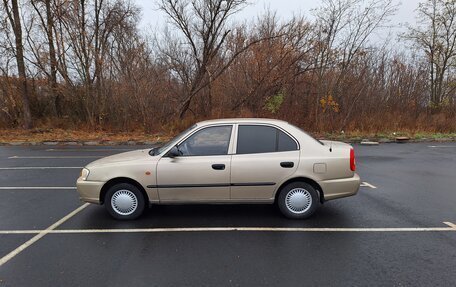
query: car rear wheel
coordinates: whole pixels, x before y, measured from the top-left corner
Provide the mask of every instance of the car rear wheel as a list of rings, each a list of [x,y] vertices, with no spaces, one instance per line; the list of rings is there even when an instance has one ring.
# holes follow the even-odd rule
[[[109,214],[113,217],[117,219],[124,220],[130,220],[138,218],[143,212],[145,208],[145,199],[143,195],[139,189],[135,186],[131,184],[127,183],[121,183],[113,186],[106,192],[104,203],[107,210]]]
[[[280,210],[286,217],[296,219],[302,219],[310,217],[317,209],[319,205],[319,200],[317,192],[310,184],[303,182],[293,182],[288,184],[282,188],[278,197],[278,205]]]

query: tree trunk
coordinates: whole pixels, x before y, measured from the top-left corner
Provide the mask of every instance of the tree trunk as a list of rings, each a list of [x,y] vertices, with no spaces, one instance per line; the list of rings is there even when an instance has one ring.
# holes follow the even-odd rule
[[[47,23],[46,24],[47,28],[46,30],[48,42],[50,62],[50,67],[51,71],[50,75],[51,89],[53,94],[55,98],[54,103],[57,117],[61,117],[61,97],[57,87],[57,61],[53,35],[54,21],[51,9],[51,0],[45,0],[46,15],[46,19]]]
[[[23,125],[25,129],[29,129],[32,127],[31,110],[30,112],[29,93],[27,83],[26,72],[24,60],[23,46],[22,41],[22,31],[20,19],[19,9],[17,0],[12,0],[12,17],[9,9],[8,4],[6,0],[4,0],[4,6],[7,11],[10,22],[14,32],[16,48],[16,59],[22,100],[23,120]]]

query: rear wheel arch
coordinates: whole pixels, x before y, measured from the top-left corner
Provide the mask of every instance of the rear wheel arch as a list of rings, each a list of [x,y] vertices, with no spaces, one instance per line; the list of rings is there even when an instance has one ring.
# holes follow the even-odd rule
[[[141,184],[135,180],[130,178],[124,177],[119,177],[111,179],[104,184],[101,190],[99,199],[101,204],[105,203],[104,202],[105,196],[108,190],[113,186],[120,183],[128,183],[133,185],[139,189],[143,195],[147,204],[149,201],[149,199],[147,194],[145,190]]]
[[[287,181],[283,182],[280,186],[276,191],[275,196],[275,202],[277,202],[278,197],[282,189],[287,185],[293,182],[304,182],[311,185],[318,193],[320,203],[324,203],[325,200],[323,191],[321,187],[317,182],[312,179],[305,177],[297,177],[289,179]]]

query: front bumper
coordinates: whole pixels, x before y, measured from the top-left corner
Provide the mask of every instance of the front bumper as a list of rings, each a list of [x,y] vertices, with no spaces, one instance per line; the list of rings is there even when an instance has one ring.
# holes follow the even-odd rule
[[[100,204],[100,193],[102,188],[104,184],[104,182],[82,180],[81,178],[78,178],[77,183],[77,190],[79,194],[81,202],[82,201],[89,202],[91,203]]]
[[[325,201],[339,198],[351,196],[355,195],[358,191],[360,186],[360,179],[359,175],[355,173],[353,177],[349,178],[336,179],[330,180],[326,180],[318,182],[323,190],[324,197]]]

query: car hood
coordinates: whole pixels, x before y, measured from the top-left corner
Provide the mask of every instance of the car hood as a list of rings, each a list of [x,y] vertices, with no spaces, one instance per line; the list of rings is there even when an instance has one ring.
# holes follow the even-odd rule
[[[91,167],[101,165],[108,165],[114,163],[127,162],[142,159],[145,157],[150,157],[149,153],[150,149],[143,149],[141,150],[136,150],[122,153],[113,155],[99,159],[90,163],[85,167]]]

